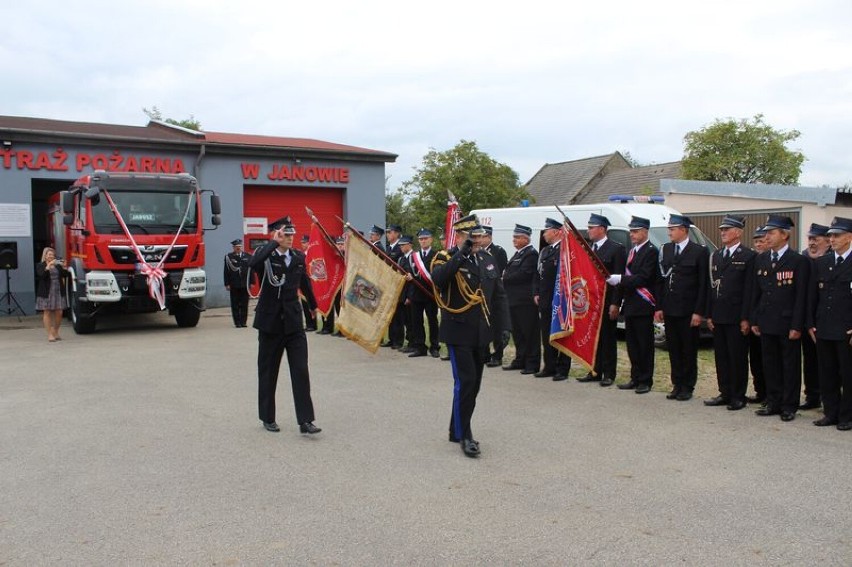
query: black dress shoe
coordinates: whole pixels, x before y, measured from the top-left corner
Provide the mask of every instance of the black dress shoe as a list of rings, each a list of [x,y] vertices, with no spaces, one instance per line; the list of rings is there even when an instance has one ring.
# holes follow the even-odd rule
[[[733,400],[727,405],[727,409],[732,411],[736,411],[745,408],[747,404],[744,400]]]
[[[618,389],[625,390],[632,390],[637,388],[638,384],[635,382],[631,380],[626,383],[617,385]]]
[[[322,431],[321,428],[317,427],[311,422],[307,422],[300,425],[300,432],[304,434],[316,434]]]
[[[568,375],[557,374],[552,377],[553,382],[554,381],[563,381],[568,380]]]
[[[782,412],[776,408],[771,408],[767,406],[759,409],[755,411],[755,414],[759,416],[769,416],[778,415]]]
[[[415,351],[411,353],[407,356],[411,358],[418,357],[423,357],[427,356],[427,352],[425,351],[420,351],[415,350]]]
[[[465,455],[469,457],[477,457],[480,455],[480,451],[479,444],[474,440],[470,439],[466,439],[461,442],[462,449]]]
[[[847,431],[852,430],[852,422],[841,422],[835,427],[840,431]]]
[[[501,366],[502,364],[503,363],[499,360],[495,359],[490,359],[486,364],[486,366],[491,368]]]
[[[821,407],[821,403],[817,400],[807,400],[802,404],[800,405],[798,409],[803,410],[817,409]]]
[[[716,397],[703,401],[703,405],[712,407],[729,405],[729,401],[721,396],[716,396]]]
[[[647,384],[641,384],[636,387],[635,392],[637,394],[645,394],[651,391],[651,387]]]
[[[785,422],[793,421],[796,417],[796,413],[791,411],[782,411],[780,415],[780,419]]]
[[[577,379],[576,381],[579,382],[583,383],[590,382],[601,381],[601,376],[599,375],[595,376],[590,373],[589,373],[585,376]]]
[[[402,353],[409,354],[407,353],[412,353],[417,351],[418,350],[413,347],[408,346],[404,347],[401,347],[397,350]]]
[[[324,328],[318,332],[321,335],[327,335],[331,334],[331,331],[327,329]]]
[[[766,399],[765,396],[759,396],[755,395],[757,396],[750,396],[752,397],[747,396],[746,399],[747,402],[753,404],[760,404],[764,403]]]
[[[692,392],[688,391],[681,391],[681,392],[677,394],[676,399],[678,401],[686,401],[690,400],[693,396]]]
[[[820,427],[830,426],[839,424],[836,420],[829,419],[828,417],[823,417],[823,418],[813,421],[813,425]]]
[[[599,386],[604,387],[608,387],[612,385],[613,383],[613,379],[609,378],[603,378],[600,382]]]
[[[537,372],[537,370],[533,369],[524,369],[519,372],[523,375],[536,374]]]
[[[666,395],[666,399],[672,400],[676,400],[680,392],[680,390],[678,387],[674,387],[671,392]]]
[[[509,366],[504,366],[501,368],[505,371],[512,371],[523,370],[524,366],[523,365],[513,362],[508,365]]]
[[[381,347],[392,347],[393,345],[393,343],[389,341],[386,341],[380,344]]]
[[[306,331],[312,332],[317,330],[317,327],[315,326],[307,326],[306,329]]]
[[[428,352],[430,352],[431,357],[435,358],[439,358],[440,356],[440,351],[437,349],[432,349]]]
[[[537,378],[544,378],[556,376],[554,371],[541,370],[533,375]]]
[[[272,432],[279,432],[280,430],[279,426],[274,422],[263,422],[263,425],[266,430]]]

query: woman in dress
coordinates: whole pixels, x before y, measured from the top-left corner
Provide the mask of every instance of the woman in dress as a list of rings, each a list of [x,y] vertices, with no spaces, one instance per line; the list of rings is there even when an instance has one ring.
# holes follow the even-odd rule
[[[36,311],[43,311],[43,323],[48,335],[48,342],[60,341],[59,330],[64,309],[68,308],[64,280],[68,273],[64,266],[64,262],[57,259],[54,248],[46,247],[43,251],[41,261],[36,267],[37,284],[36,303]]]

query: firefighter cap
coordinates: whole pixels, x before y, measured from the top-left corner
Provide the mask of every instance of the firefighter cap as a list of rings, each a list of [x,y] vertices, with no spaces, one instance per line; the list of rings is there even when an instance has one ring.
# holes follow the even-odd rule
[[[295,225],[293,225],[291,218],[288,216],[284,216],[274,221],[268,225],[269,231],[275,231],[280,229],[284,229],[284,234],[288,235],[292,235],[296,233]]]
[[[242,245],[243,241],[242,239],[236,239],[232,241],[229,243],[233,246]]]

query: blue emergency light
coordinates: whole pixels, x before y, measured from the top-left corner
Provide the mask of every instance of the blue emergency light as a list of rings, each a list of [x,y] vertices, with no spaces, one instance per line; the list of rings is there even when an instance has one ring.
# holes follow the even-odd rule
[[[622,195],[612,195],[607,199],[611,202],[630,203],[628,202],[639,203],[664,203],[666,199],[662,196],[654,195],[655,196],[640,195],[636,196]]]

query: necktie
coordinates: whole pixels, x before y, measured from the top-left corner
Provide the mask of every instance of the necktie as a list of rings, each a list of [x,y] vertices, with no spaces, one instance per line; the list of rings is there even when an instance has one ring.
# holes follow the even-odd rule
[[[776,251],[773,251],[771,256],[772,268],[775,268],[775,266],[778,260],[778,255]]]
[[[724,254],[724,259],[727,260],[730,258],[730,249],[726,248]]]
[[[291,257],[289,253],[287,253],[284,255],[285,263],[286,267],[289,267],[291,261]]]
[[[593,247],[593,251],[596,252],[598,251],[598,244],[596,243],[594,243]]]
[[[678,258],[680,254],[680,246],[676,244],[675,247],[674,254],[674,258]]]
[[[843,256],[838,255],[837,257],[836,264],[837,267],[840,267],[844,260]]]

